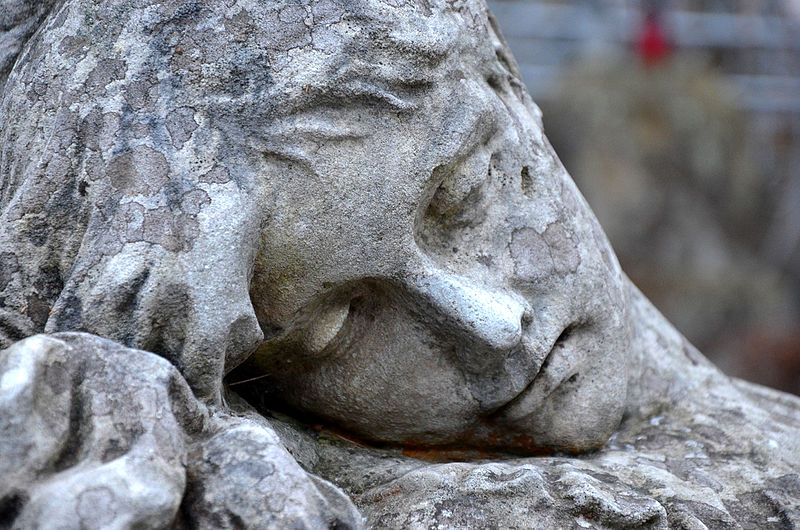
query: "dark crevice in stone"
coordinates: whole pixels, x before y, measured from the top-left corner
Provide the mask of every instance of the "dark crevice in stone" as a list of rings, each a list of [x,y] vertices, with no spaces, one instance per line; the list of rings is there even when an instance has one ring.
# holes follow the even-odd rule
[[[529,166],[523,166],[521,173],[521,185],[522,191],[524,195],[530,198],[534,198],[534,185],[533,178],[531,174],[531,170]]]
[[[76,331],[81,330],[82,320],[82,311],[83,313],[82,303],[79,297],[72,293],[68,293],[60,310],[54,315],[55,319],[55,324],[54,331]]]
[[[25,493],[18,491],[14,491],[0,500],[0,529],[11,528],[14,522],[27,502],[28,497]]]
[[[78,369],[73,372],[72,377],[72,386],[70,398],[69,425],[66,438],[62,443],[60,452],[52,464],[52,472],[57,473],[72,467],[78,463],[85,434],[84,430],[92,427],[86,420],[87,414],[85,414],[83,398],[80,379],[83,374],[83,370]]]
[[[9,346],[15,342],[23,339],[29,336],[25,332],[10,322],[4,319],[2,314],[0,314],[0,348],[4,348]]]

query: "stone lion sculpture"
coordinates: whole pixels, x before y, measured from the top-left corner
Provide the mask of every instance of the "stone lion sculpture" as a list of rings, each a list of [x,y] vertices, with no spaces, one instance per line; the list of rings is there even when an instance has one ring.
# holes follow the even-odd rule
[[[544,137],[541,118],[490,13],[480,0],[167,1],[69,0],[15,8],[29,17],[2,36],[20,50],[5,82],[0,109],[0,343],[0,433],[0,519],[12,526],[161,527],[361,527],[429,526],[697,527],[798,525],[800,403],[796,398],[723,377],[666,322],[624,277],[602,230]]]

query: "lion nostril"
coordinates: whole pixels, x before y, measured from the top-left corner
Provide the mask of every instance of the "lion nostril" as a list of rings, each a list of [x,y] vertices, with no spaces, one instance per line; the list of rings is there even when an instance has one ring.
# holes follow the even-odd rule
[[[578,328],[578,324],[571,324],[564,329],[556,340],[554,344],[553,343],[553,348],[564,347],[564,344],[576,330]]]
[[[535,194],[534,180],[531,167],[526,165],[522,169],[520,173],[521,183],[521,188],[524,195],[529,198],[533,198]]]

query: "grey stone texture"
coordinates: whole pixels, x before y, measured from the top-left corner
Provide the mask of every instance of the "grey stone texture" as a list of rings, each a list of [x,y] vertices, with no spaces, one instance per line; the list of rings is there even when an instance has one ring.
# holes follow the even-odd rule
[[[229,413],[200,403],[176,368],[161,357],[88,334],[69,332],[30,337],[0,352],[0,524],[17,528],[167,528],[217,528],[358,527],[362,519],[348,498],[335,486],[302,470],[266,421]]]
[[[475,452],[456,455],[457,463],[448,452],[379,450],[353,446],[334,434],[305,430],[305,440],[284,436],[288,448],[299,453],[291,444],[316,446],[317,458],[304,464],[314,472],[339,484],[352,497],[373,528],[759,528],[796,528],[800,521],[800,477],[797,456],[800,452],[798,399],[793,396],[724,376],[688,345],[638,292],[632,291],[634,316],[644,325],[634,341],[652,357],[633,385],[640,388],[640,406],[630,408],[617,431],[599,451],[577,456],[562,454],[529,458]]]
[[[800,403],[796,398],[724,378],[658,314],[625,277],[598,223],[545,138],[540,115],[489,12],[481,1],[230,1],[65,0],[54,7],[17,54],[0,100],[0,359],[0,440],[0,519],[9,526],[234,528],[405,527],[792,527],[797,524]],[[3,38],[37,12],[21,3]]]
[[[17,58],[26,42],[38,28],[55,3],[55,0],[1,0],[0,5],[0,92]]]

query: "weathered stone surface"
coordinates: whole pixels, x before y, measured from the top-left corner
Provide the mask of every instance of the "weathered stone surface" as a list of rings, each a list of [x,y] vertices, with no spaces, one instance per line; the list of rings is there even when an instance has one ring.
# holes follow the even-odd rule
[[[280,2],[166,3],[72,0],[59,4],[30,41],[11,74],[2,102],[2,248],[17,265],[6,273],[0,317],[3,345],[38,332],[84,331],[162,355],[174,363],[200,398],[219,405],[224,374],[250,356],[237,376],[272,373],[264,388],[283,404],[324,418],[371,440],[410,444],[459,444],[583,450],[601,445],[616,428],[624,408],[629,326],[621,272],[596,221],[543,136],[539,112],[524,89],[508,51],[482,3],[401,4],[316,2],[292,6]]]
[[[36,31],[55,3],[55,0],[1,0],[0,5],[0,93],[2,93],[6,80],[16,60],[30,36]]]
[[[351,495],[373,528],[795,528],[800,522],[800,477],[797,457],[800,453],[800,405],[795,397],[723,376],[703,359],[662,318],[640,294],[633,292],[635,320],[643,324],[637,342],[645,351],[658,352],[658,385],[648,380],[647,370],[639,382],[652,394],[638,396],[643,408],[631,409],[619,429],[600,451],[576,457],[564,455],[529,458],[482,454],[476,462],[426,463],[408,455],[440,460],[462,456],[456,453],[367,449],[348,443],[332,433],[319,433],[294,423],[286,426],[273,422],[290,450],[299,454],[313,447],[315,457],[301,460],[309,469],[336,482]]]
[[[229,414],[198,402],[177,369],[161,357],[83,333],[61,333],[50,336],[38,335],[19,342],[0,353],[0,526],[21,528],[167,528],[174,524],[195,528],[361,527],[361,517],[346,496],[331,484],[302,470],[285,449],[268,423]]]
[[[545,139],[539,114],[487,9],[480,1],[226,2],[67,0],[55,7],[18,57],[0,101],[0,339],[9,447],[30,446],[26,457],[4,460],[2,516],[20,527],[62,518],[81,524],[81,491],[97,509],[85,525],[216,527],[360,527],[360,516],[348,499],[322,476],[346,490],[374,527],[416,526],[698,526],[796,524],[796,488],[800,402],[793,398],[726,380],[636,292],[622,272],[596,220]],[[104,447],[131,430],[110,462],[142,461],[132,472],[114,466],[108,479],[85,470],[104,469]],[[297,422],[274,418],[279,409],[361,441],[344,443]],[[48,366],[65,362],[69,392],[48,392]],[[81,448],[63,469],[50,466],[54,452],[65,443]],[[38,429],[40,410],[76,410],[57,419],[53,432]],[[110,427],[92,403],[122,402]],[[454,460],[481,455],[485,461],[432,464],[411,455]],[[536,459],[510,454],[550,454]]]
[[[185,451],[183,430],[201,428],[203,419],[194,403],[194,398],[175,368],[161,358],[148,353],[131,351],[103,339],[75,334],[58,337],[36,336],[17,343],[0,354],[0,408],[0,455],[0,494],[5,522],[21,528],[167,526],[174,517],[180,503],[185,482]]]
[[[188,528],[361,528],[362,517],[350,500],[341,490],[317,476],[305,473],[286,450],[268,423],[250,415],[252,419],[246,420],[223,416],[214,434],[194,444],[187,468],[188,483],[181,511],[181,522]]]

